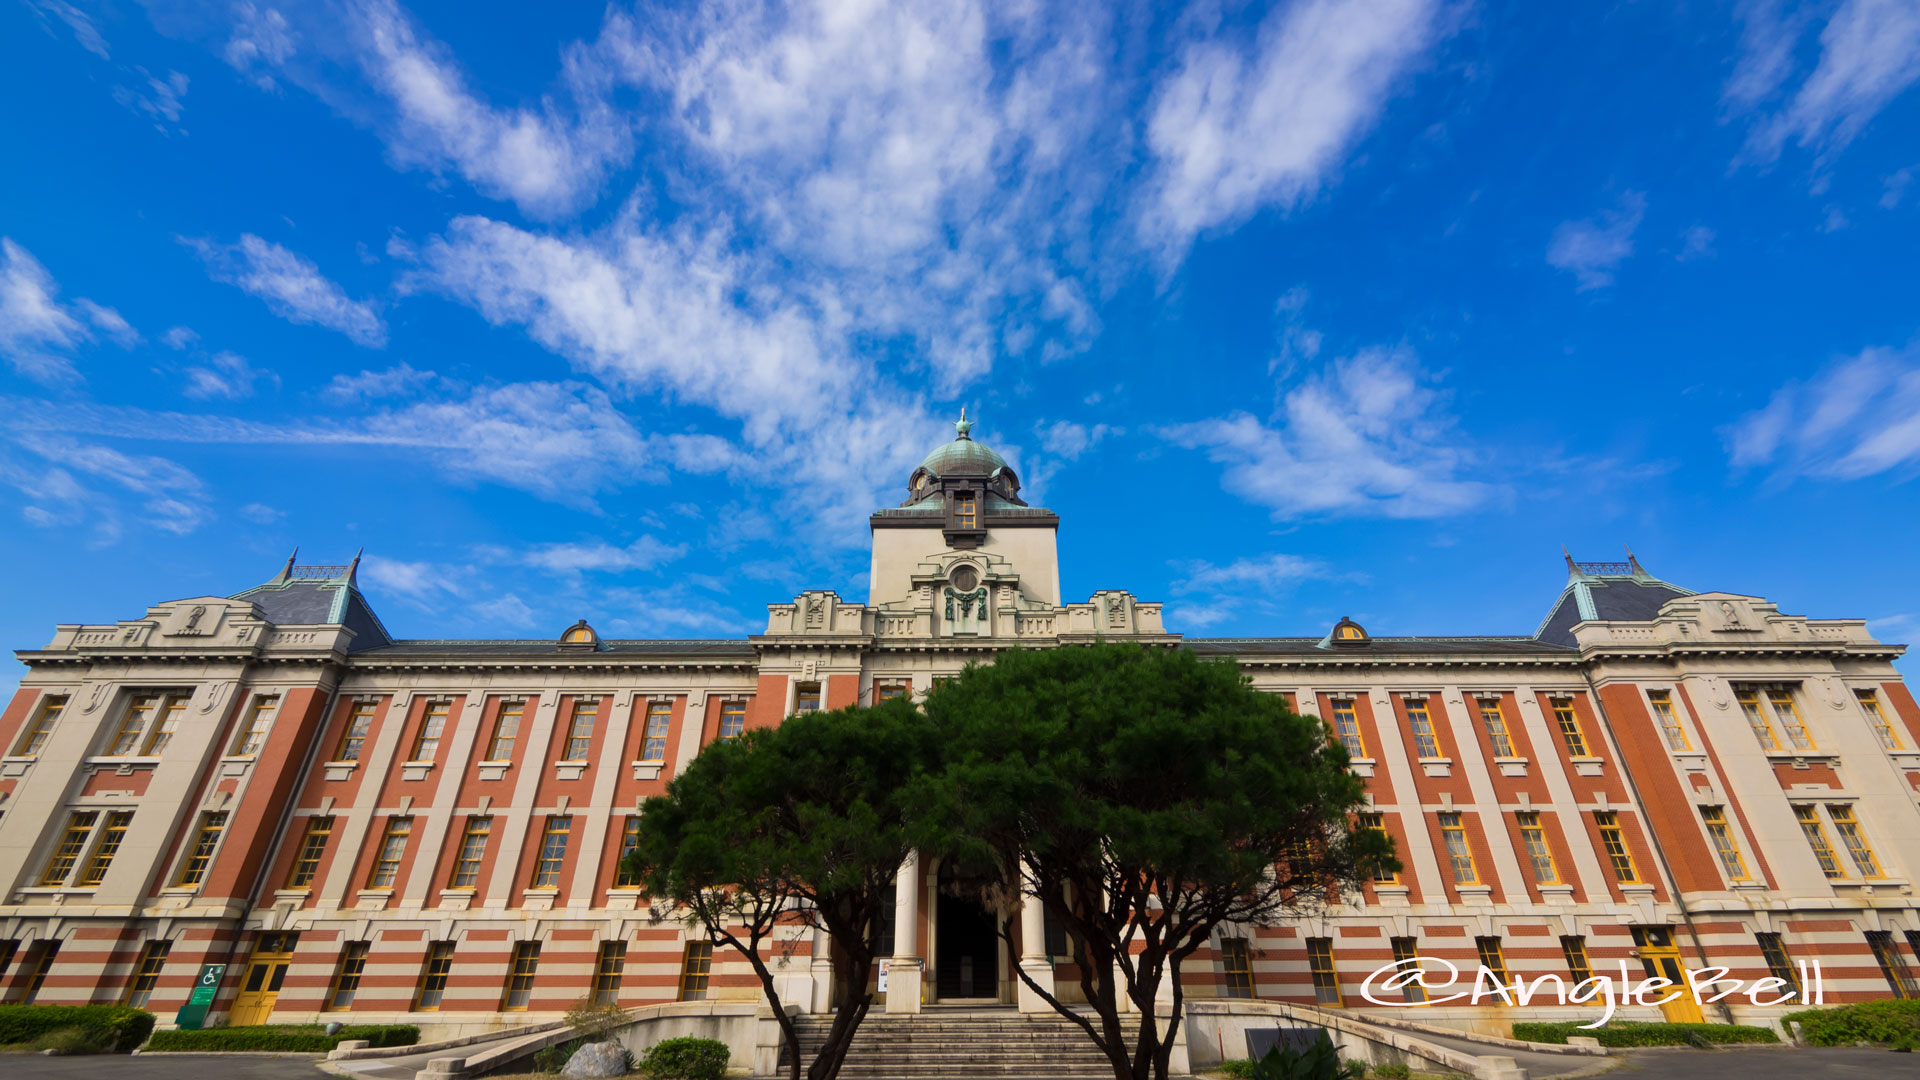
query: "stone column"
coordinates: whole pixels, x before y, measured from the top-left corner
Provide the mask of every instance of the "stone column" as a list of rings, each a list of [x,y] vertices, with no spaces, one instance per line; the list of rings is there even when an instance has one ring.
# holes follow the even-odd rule
[[[833,967],[831,956],[831,939],[824,928],[816,928],[813,933],[811,961],[812,987],[809,1011],[814,1014],[824,1014],[830,1011],[832,997]]]
[[[896,877],[895,926],[895,945],[890,967],[886,1011],[891,1014],[908,1014],[921,1012],[923,961],[917,954],[919,893],[921,872],[918,852],[913,852],[907,857]]]
[[[1038,899],[1022,892],[1020,915],[1021,941],[1020,969],[1036,984],[1050,993],[1054,993],[1054,966],[1046,946],[1044,907]],[[1053,1008],[1022,979],[1017,977],[1016,989],[1019,1012],[1028,1013],[1048,1013]]]

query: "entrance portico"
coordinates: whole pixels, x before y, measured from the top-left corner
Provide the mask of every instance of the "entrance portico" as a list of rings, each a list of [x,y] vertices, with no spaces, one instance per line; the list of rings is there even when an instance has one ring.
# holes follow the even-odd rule
[[[924,1004],[1017,1004],[1021,1012],[1047,1012],[1052,1008],[1008,967],[1006,950],[998,934],[995,914],[958,886],[952,868],[914,854],[906,860],[896,878],[894,940],[885,998],[888,1013],[918,1013]],[[1053,959],[1047,954],[1044,909],[1036,902],[1024,896],[1013,929],[1021,970],[1050,993],[1053,989]]]

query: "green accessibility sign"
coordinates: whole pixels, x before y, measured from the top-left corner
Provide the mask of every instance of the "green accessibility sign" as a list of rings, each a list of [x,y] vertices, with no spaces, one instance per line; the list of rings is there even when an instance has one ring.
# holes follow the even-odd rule
[[[187,1030],[198,1030],[202,1028],[207,1013],[216,999],[227,964],[204,964],[188,1001],[177,1013],[175,1023],[179,1028]]]

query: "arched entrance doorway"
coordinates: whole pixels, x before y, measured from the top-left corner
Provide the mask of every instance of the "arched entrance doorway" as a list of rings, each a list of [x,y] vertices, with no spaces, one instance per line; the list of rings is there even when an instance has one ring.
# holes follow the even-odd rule
[[[938,1001],[1000,1001],[999,958],[1001,954],[993,915],[978,901],[975,890],[965,887],[951,862],[942,862],[938,875],[934,968],[935,990]]]

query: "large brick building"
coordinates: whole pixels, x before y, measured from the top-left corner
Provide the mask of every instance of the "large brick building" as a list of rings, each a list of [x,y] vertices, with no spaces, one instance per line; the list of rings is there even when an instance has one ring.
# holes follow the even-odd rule
[[[1314,919],[1229,932],[1189,974],[1189,996],[1248,996],[1356,1007],[1365,974],[1411,952],[1528,974],[1731,968],[1736,977],[1801,977],[1801,962],[1820,961],[1828,1002],[1917,994],[1912,973],[1920,938],[1920,708],[1891,665],[1903,648],[1874,641],[1861,621],[1804,619],[1749,594],[1688,592],[1627,564],[1575,564],[1536,632],[1508,637],[1375,637],[1346,619],[1316,638],[1193,639],[1165,631],[1160,606],[1117,591],[1061,602],[1052,513],[1023,503],[1015,473],[963,429],[913,473],[906,502],[872,515],[871,595],[861,604],[818,590],[770,607],[766,633],[740,640],[603,640],[583,622],[547,640],[393,640],[356,585],[354,566],[297,566],[238,594],[172,600],[119,623],[59,626],[50,644],[18,653],[28,670],[0,725],[0,1000],[51,1003],[134,1001],[172,1019],[206,964],[228,964],[212,1020],[407,1019],[446,1033],[545,1019],[589,994],[626,1004],[758,994],[743,964],[706,951],[619,876],[619,854],[638,807],[708,744],[802,711],[914,694],[1001,650],[1123,638],[1236,660],[1257,684],[1325,720],[1371,786],[1370,824],[1393,835],[1406,869]],[[941,891],[939,866],[916,858],[904,870],[891,926],[890,1011],[959,998],[1022,999],[975,906]],[[781,950],[786,995],[817,1010],[831,998],[824,944]],[[1031,910],[1020,921],[1021,965],[1044,980],[1068,971],[1058,936]],[[1452,1007],[1439,1018],[1490,1024],[1512,1011]]]

